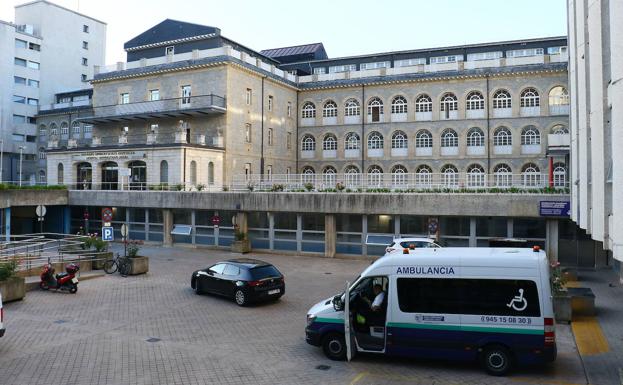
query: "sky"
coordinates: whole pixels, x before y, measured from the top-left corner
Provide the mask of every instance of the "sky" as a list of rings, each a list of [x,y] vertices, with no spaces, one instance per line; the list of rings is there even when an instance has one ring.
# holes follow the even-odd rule
[[[329,57],[336,57],[392,51],[519,39],[566,35],[566,0],[396,0],[392,1],[352,0],[319,0],[309,1],[275,0],[49,0],[57,4],[80,12],[107,23],[106,65],[125,60],[123,43],[167,18],[218,27],[224,36],[255,50],[319,42],[323,43]],[[0,20],[10,21],[14,19],[14,6],[28,0],[0,0]]]

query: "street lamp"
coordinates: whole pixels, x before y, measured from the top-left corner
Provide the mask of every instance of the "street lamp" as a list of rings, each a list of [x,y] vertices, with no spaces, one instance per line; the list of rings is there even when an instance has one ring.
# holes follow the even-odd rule
[[[23,146],[19,146],[20,153],[19,170],[19,185],[21,188],[22,184],[22,178],[23,180],[22,173],[23,153],[23,150],[26,148]]]

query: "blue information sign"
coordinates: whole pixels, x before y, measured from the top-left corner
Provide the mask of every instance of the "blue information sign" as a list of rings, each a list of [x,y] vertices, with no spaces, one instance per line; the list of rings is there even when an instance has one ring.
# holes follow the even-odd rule
[[[101,231],[103,241],[114,241],[114,230],[112,226],[106,226],[102,227],[102,233]]]
[[[566,201],[539,201],[539,216],[549,216],[570,217],[570,202]]]

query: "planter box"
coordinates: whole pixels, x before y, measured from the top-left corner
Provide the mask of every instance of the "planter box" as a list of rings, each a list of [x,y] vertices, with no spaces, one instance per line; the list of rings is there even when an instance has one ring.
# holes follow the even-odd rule
[[[8,302],[12,301],[21,300],[25,297],[25,278],[21,277],[12,277],[5,281],[0,281],[0,291],[3,302]]]
[[[138,256],[133,258],[129,258],[129,261],[130,259],[132,265],[131,270],[129,274],[132,275],[146,274],[149,270],[149,257]]]
[[[565,294],[559,295],[561,294],[552,296],[553,305],[555,316],[556,321],[562,323],[570,323],[572,318],[571,296]]]
[[[231,245],[231,250],[232,252],[243,253],[248,253],[251,251],[251,247],[250,240],[246,239],[244,240],[238,240],[234,241]]]
[[[92,264],[92,269],[97,270],[102,270],[106,261],[114,259],[113,258],[113,253],[111,252],[103,252],[101,253],[95,253],[91,256],[93,257]]]

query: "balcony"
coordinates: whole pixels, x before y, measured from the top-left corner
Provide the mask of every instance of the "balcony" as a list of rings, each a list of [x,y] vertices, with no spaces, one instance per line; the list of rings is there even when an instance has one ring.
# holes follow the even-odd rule
[[[82,118],[78,120],[87,123],[108,123],[123,122],[139,120],[165,118],[176,118],[185,119],[191,117],[203,117],[212,115],[223,114],[226,112],[226,99],[220,96],[211,94],[205,95],[148,101],[115,105],[94,107],[94,113],[92,117]]]
[[[548,143],[547,154],[566,154],[569,152],[570,142],[570,134],[548,134]]]
[[[189,136],[185,131],[172,132],[171,130],[164,132],[154,132],[143,134],[125,134],[114,136],[101,136],[93,137],[92,141],[83,145],[80,144],[76,147],[82,147],[89,145],[92,147],[125,147],[150,146],[155,146],[177,144],[187,144],[214,147],[223,147],[222,137],[207,137],[203,134],[193,134]]]

